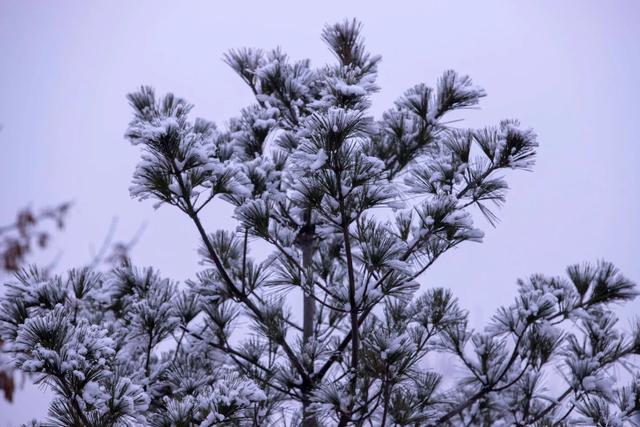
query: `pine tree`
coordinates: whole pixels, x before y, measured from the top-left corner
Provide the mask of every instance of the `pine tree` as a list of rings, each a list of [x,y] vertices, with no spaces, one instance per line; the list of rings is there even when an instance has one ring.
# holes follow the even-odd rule
[[[450,113],[477,106],[485,93],[466,76],[446,70],[433,88],[422,84],[409,88],[378,121],[368,114],[380,57],[366,51],[359,22],[349,20],[324,28],[322,37],[336,57],[335,64],[313,69],[309,60],[292,61],[280,50],[232,49],[224,58],[255,95],[255,101],[222,129],[207,120],[190,118],[191,103],[171,94],[159,96],[148,86],[128,96],[134,114],[125,136],[143,152],[130,189],[132,197],[178,208],[198,231],[206,268],[185,284],[174,283],[153,269],[138,269],[126,263],[110,272],[99,272],[86,268],[48,279],[35,268],[19,273],[1,302],[0,333],[17,368],[33,373],[57,395],[49,411],[53,426],[211,426],[215,425],[392,426],[560,426],[576,424],[616,426],[640,421],[640,375],[632,363],[640,352],[640,327],[623,333],[611,306],[635,298],[635,285],[608,262],[569,266],[564,277],[537,275],[519,281],[514,304],[501,308],[482,331],[471,330],[467,314],[448,289],[433,288],[420,291],[417,279],[448,251],[467,242],[481,242],[484,233],[474,225],[473,213],[480,213],[493,225],[497,219],[494,209],[506,201],[505,173],[533,168],[537,141],[535,133],[511,119],[481,130],[453,127]],[[208,232],[201,213],[215,198],[233,204],[237,230]],[[457,379],[436,370],[424,359],[434,352],[453,357],[467,373]],[[273,251],[261,262],[249,256],[256,241],[267,242]],[[549,375],[561,372],[567,387],[556,394],[545,385]],[[628,385],[610,380],[613,367],[626,366],[632,374]],[[302,324],[290,312],[289,304],[299,295],[303,309]]]

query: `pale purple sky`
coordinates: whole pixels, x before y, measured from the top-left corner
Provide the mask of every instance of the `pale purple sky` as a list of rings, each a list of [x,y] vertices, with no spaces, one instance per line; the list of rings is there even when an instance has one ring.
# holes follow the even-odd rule
[[[445,256],[421,279],[425,286],[450,286],[479,326],[488,320],[497,307],[515,298],[515,279],[532,273],[561,274],[569,263],[607,259],[618,265],[628,277],[640,282],[640,190],[640,142],[637,137],[640,114],[640,4],[636,1],[451,1],[378,2],[363,1],[275,2],[150,2],[23,1],[2,0],[0,10],[0,223],[10,222],[17,209],[30,204],[35,207],[72,199],[76,202],[65,234],[55,238],[53,253],[41,256],[43,262],[63,248],[62,267],[84,264],[91,258],[90,246],[100,244],[114,215],[120,216],[118,238],[128,239],[145,220],[149,227],[132,255],[136,264],[157,266],[164,275],[180,280],[193,277],[198,268],[196,233],[187,219],[169,207],[154,211],[150,204],[130,200],[127,189],[139,153],[122,138],[131,114],[124,95],[142,84],[151,84],[161,93],[171,91],[195,104],[194,114],[222,123],[252,101],[248,89],[220,59],[227,48],[247,46],[270,48],[279,45],[294,58],[310,57],[317,66],[333,59],[318,36],[324,24],[352,16],[361,19],[370,51],[383,55],[379,79],[382,90],[374,99],[373,112],[378,116],[407,88],[421,81],[432,85],[443,70],[450,68],[469,75],[489,93],[479,110],[464,114],[468,127],[495,124],[502,118],[517,118],[537,131],[541,145],[536,172],[515,174],[509,181],[512,188],[496,229],[487,228],[484,244],[468,244]],[[0,426],[12,425],[47,412],[41,397],[31,391],[19,393],[16,406],[0,402]],[[204,213],[209,229],[234,227],[229,208],[219,203]],[[640,310],[640,301],[621,310],[624,325]]]

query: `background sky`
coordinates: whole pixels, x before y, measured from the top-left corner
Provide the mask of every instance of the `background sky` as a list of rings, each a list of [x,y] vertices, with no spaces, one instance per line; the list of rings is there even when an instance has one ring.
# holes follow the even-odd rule
[[[151,204],[130,200],[127,189],[139,154],[123,137],[131,112],[124,95],[142,84],[153,85],[160,94],[171,91],[195,104],[194,114],[222,124],[253,100],[248,89],[220,59],[229,47],[281,47],[295,59],[309,57],[316,66],[334,60],[319,38],[322,26],[350,16],[361,19],[370,51],[383,55],[379,78],[382,91],[375,96],[372,111],[379,117],[403,91],[421,81],[431,85],[448,67],[469,75],[489,93],[478,110],[464,114],[466,126],[485,126],[506,118],[517,118],[537,132],[541,146],[535,171],[510,176],[511,190],[496,229],[487,226],[484,244],[467,244],[445,255],[422,279],[422,285],[451,287],[478,327],[487,321],[498,306],[511,303],[516,293],[515,279],[534,273],[561,274],[569,263],[606,259],[614,262],[628,277],[640,282],[640,190],[640,142],[638,138],[640,84],[640,1],[459,1],[369,2],[352,1],[284,2],[150,2],[23,1],[1,0],[0,13],[0,224],[11,222],[17,209],[74,201],[67,230],[55,239],[52,251],[36,258],[44,263],[62,250],[59,268],[86,264],[92,257],[92,248],[100,245],[114,216],[120,217],[117,238],[127,240],[143,222],[149,225],[132,254],[135,264],[156,266],[165,275],[180,281],[192,277],[198,269],[197,236],[188,219],[170,207],[154,210]],[[11,406],[0,400],[0,426],[13,425],[46,414],[46,395],[28,386]],[[203,214],[208,229],[234,227],[229,206],[214,203]],[[640,308],[638,301],[621,308],[622,325],[627,325]]]

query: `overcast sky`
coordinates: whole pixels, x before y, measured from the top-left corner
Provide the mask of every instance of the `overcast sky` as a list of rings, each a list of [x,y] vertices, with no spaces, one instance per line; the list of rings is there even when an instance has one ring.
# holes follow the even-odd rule
[[[194,114],[221,124],[251,102],[250,92],[220,58],[232,46],[281,47],[294,58],[310,58],[317,66],[333,59],[318,36],[324,24],[352,16],[361,19],[370,51],[383,55],[379,79],[382,91],[375,96],[372,111],[378,116],[406,89],[421,81],[433,85],[443,70],[450,68],[469,75],[489,93],[478,110],[465,113],[467,126],[493,125],[503,118],[517,118],[537,132],[541,146],[535,171],[509,177],[511,189],[497,229],[487,226],[484,244],[468,244],[446,255],[421,279],[424,286],[449,286],[470,311],[475,325],[488,321],[498,305],[509,304],[516,294],[515,280],[533,273],[560,274],[569,263],[608,259],[632,279],[640,282],[640,190],[640,142],[638,138],[640,86],[640,2],[634,1],[419,1],[411,2],[295,1],[226,2],[114,2],[41,2],[1,0],[0,9],[0,225],[11,221],[19,208],[29,205],[36,207],[74,199],[68,229],[54,241],[54,250],[38,258],[43,263],[63,249],[59,267],[87,264],[93,246],[99,246],[114,215],[119,217],[118,239],[128,239],[143,222],[149,225],[132,255],[137,265],[152,265],[177,281],[193,277],[198,268],[196,232],[186,218],[170,206],[154,211],[151,204],[130,200],[127,189],[139,153],[122,138],[131,114],[124,95],[145,83],[153,86],[161,93],[171,91],[195,104]],[[31,390],[19,392],[15,406],[0,401],[0,426],[11,425],[46,414],[45,398]],[[203,215],[209,229],[234,227],[229,208],[217,203]],[[640,310],[640,301],[621,310],[624,325]]]

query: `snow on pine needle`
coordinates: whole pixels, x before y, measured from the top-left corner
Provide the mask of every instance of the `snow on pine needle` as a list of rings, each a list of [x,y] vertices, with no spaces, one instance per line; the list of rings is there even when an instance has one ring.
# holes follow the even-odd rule
[[[533,169],[538,141],[534,132],[513,119],[475,130],[452,125],[450,113],[477,107],[486,93],[467,76],[447,69],[432,87],[422,83],[409,87],[379,119],[369,113],[380,57],[367,51],[359,21],[348,20],[325,27],[321,36],[337,59],[330,65],[314,68],[309,60],[291,60],[282,50],[240,49],[229,51],[223,59],[253,92],[256,100],[223,126],[191,116],[192,104],[172,94],[159,95],[147,85],[127,96],[134,113],[125,136],[142,151],[130,188],[131,197],[178,208],[197,231],[203,268],[182,285],[162,277],[159,270],[126,264],[109,271],[73,270],[62,276],[43,277],[36,268],[17,274],[0,306],[0,338],[14,364],[54,390],[48,423],[67,426],[263,426],[272,425],[333,426],[560,426],[576,424],[616,426],[640,421],[640,377],[634,364],[640,351],[638,326],[624,333],[611,307],[636,297],[635,285],[607,261],[570,266],[564,276],[535,275],[519,281],[513,304],[500,308],[484,330],[471,329],[467,312],[448,289],[419,287],[418,279],[442,256],[466,242],[481,242],[485,232],[477,222],[478,214],[497,225],[497,209],[507,201],[509,173]],[[232,204],[237,227],[233,232],[209,229],[201,214],[215,199]],[[431,354],[443,354],[457,363],[456,374],[440,372],[428,363]],[[266,242],[271,252],[261,262],[251,256],[257,240]],[[630,369],[630,384],[613,377],[619,366]],[[560,374],[564,389],[550,387],[548,377]],[[302,319],[292,315],[291,303],[302,307]]]

